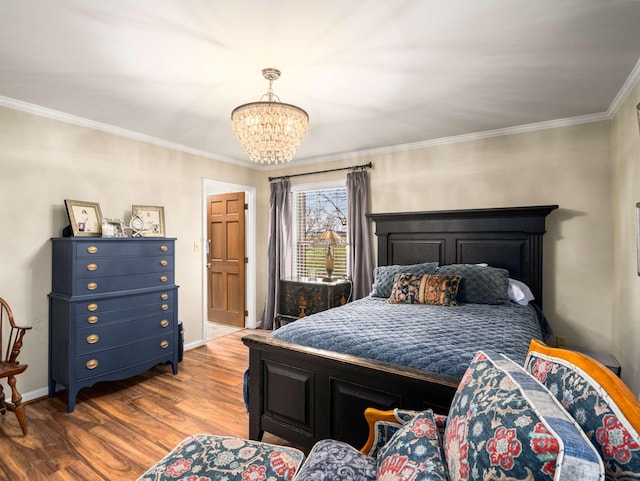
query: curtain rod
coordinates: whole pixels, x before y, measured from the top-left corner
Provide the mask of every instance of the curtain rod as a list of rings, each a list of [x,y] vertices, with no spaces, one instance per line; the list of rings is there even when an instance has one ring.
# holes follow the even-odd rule
[[[361,169],[372,168],[372,162],[368,162],[370,163],[340,168],[330,169],[319,171],[303,173],[281,176],[272,177],[268,177],[269,182],[270,181],[295,177],[310,175],[324,173],[339,171],[346,170],[352,170]]]

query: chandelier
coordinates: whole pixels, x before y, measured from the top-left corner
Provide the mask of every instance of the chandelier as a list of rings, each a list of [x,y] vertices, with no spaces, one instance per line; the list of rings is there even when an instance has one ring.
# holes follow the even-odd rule
[[[231,113],[233,131],[251,160],[261,163],[274,164],[289,162],[294,155],[308,129],[309,116],[305,111],[296,106],[280,102],[279,98],[273,93],[272,83],[280,77],[281,72],[273,68],[266,68],[262,70],[263,77],[269,81],[269,87],[267,93],[262,96],[259,101],[238,106]]]

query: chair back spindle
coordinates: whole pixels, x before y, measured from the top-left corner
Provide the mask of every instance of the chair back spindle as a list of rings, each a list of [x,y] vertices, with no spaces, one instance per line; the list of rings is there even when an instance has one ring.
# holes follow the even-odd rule
[[[25,371],[28,365],[18,363],[18,357],[22,348],[24,335],[32,326],[26,327],[17,326],[14,321],[14,317],[10,307],[4,299],[0,298],[0,356],[5,348],[4,337],[5,323],[8,322],[9,326],[5,355],[0,361],[0,378],[6,378],[12,392],[11,402],[5,401],[2,385],[0,385],[0,413],[3,414],[8,410],[15,412],[24,435],[27,434],[26,416],[22,402],[22,397],[17,390],[15,376]]]

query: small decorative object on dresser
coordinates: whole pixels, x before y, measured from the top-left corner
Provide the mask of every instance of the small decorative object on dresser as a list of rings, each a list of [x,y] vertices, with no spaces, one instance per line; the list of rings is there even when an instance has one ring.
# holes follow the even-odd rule
[[[350,301],[352,285],[350,281],[343,279],[335,279],[331,281],[321,281],[304,278],[279,279],[278,311],[274,325],[275,329],[303,317],[335,307],[343,305]]]
[[[99,203],[80,201],[65,199],[65,204],[70,224],[63,232],[63,236],[67,237],[74,236],[101,236],[102,216]]]
[[[132,205],[132,219],[131,223],[138,222],[133,220],[137,217],[142,220],[142,229],[135,228],[132,224],[131,226],[134,231],[134,237],[136,233],[144,237],[165,237],[164,207],[158,206],[152,206]]]
[[[74,410],[76,395],[81,388],[88,387],[100,381],[118,380],[137,375],[161,363],[171,363],[174,375],[178,372],[179,344],[177,287],[174,282],[174,239],[122,239],[54,238],[52,242],[52,291],[49,296],[49,396],[55,395],[57,384],[67,387],[67,405],[69,413]]]
[[[102,238],[117,238],[126,237],[124,231],[123,222],[119,219],[103,218],[102,223]]]

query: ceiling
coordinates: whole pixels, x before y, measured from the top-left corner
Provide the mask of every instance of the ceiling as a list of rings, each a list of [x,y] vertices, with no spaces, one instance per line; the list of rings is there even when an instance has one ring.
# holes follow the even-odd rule
[[[260,70],[268,66],[283,71],[273,89],[282,101],[300,106],[310,114],[310,129],[293,161],[339,158],[351,153],[562,119],[606,113],[640,59],[640,0],[325,0],[321,1],[293,0],[0,0],[0,95],[5,105],[12,99],[152,137],[224,160],[250,163],[230,128],[230,111],[239,104],[258,100],[269,87]]]

